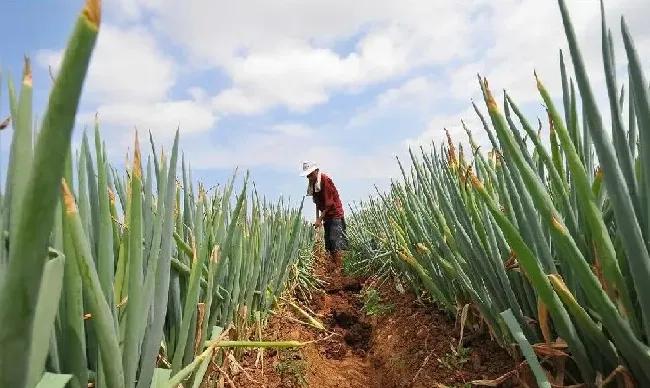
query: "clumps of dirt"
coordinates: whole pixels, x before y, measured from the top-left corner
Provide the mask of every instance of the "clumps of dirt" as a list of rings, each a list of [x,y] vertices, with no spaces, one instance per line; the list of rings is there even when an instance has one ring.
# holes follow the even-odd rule
[[[344,330],[343,336],[344,342],[354,350],[363,350],[364,352],[368,350],[372,334],[372,326],[370,323],[366,322],[362,312],[358,311],[347,306],[344,308],[336,308],[332,310],[331,316],[335,325]]]
[[[351,328],[354,324],[358,323],[358,318],[355,312],[354,312],[349,309],[340,310],[335,308],[332,312],[332,317],[335,322],[338,326],[342,328],[347,329]]]
[[[347,293],[357,293],[361,291],[363,287],[363,280],[359,278],[355,277],[350,277],[342,276],[332,278],[325,288],[325,292],[330,295],[342,292]]]
[[[372,333],[372,325],[366,322],[359,322],[354,325],[345,333],[344,338],[345,342],[354,349],[360,349],[364,351],[368,351]]]
[[[357,293],[362,290],[362,283],[357,280],[359,279],[354,279],[353,281],[349,281],[343,284],[342,287],[342,291],[347,292]]]
[[[472,380],[494,380],[514,369],[515,364],[506,351],[490,340],[489,335],[464,332],[472,340],[459,347],[459,329],[453,316],[442,313],[433,306],[420,304],[412,292],[400,294],[391,285],[372,292],[372,306],[361,296],[364,292],[364,279],[344,276],[333,276],[323,265],[317,268],[317,274],[330,283],[320,292],[314,293],[310,301],[300,301],[327,327],[325,332],[296,322],[297,315],[287,307],[276,312],[269,320],[263,334],[265,341],[297,340],[309,343],[301,348],[288,350],[265,350],[261,359],[256,351],[249,351],[241,363],[244,370],[232,378],[236,387],[293,388],[380,388],[469,387]]]
[[[362,311],[363,305],[362,301],[357,297],[357,291],[349,291],[352,290],[361,290],[363,286],[359,279],[342,277],[334,280],[326,290],[325,305],[330,309],[324,316],[328,330],[334,334],[330,343],[329,348],[333,347],[339,351],[334,353],[340,357],[341,353],[364,357],[366,352],[369,350],[373,329],[372,324],[368,322],[368,318]],[[336,287],[336,292],[331,289]]]

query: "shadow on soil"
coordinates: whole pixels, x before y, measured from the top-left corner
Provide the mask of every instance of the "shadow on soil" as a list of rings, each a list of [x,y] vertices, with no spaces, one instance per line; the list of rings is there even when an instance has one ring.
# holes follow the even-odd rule
[[[458,348],[459,329],[452,318],[418,302],[411,292],[400,294],[389,284],[378,290],[364,289],[364,278],[341,276],[333,277],[322,263],[318,266],[318,275],[329,283],[321,292],[315,293],[310,301],[299,301],[326,326],[326,333],[297,322],[289,317],[298,318],[290,308],[282,309],[270,318],[263,334],[265,341],[285,340],[314,341],[299,349],[266,350],[261,358],[256,350],[247,353],[241,365],[242,369],[232,378],[234,386],[276,388],[282,387],[323,388],[471,387],[470,380],[494,380],[513,369],[514,363],[511,357],[485,335],[470,335],[462,348]],[[513,386],[508,382],[502,387]]]

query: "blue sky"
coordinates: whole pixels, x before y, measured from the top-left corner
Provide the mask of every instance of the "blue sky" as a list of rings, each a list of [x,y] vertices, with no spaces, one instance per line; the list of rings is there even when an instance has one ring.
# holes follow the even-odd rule
[[[133,128],[137,126],[142,140],[150,129],[159,147],[170,148],[175,127],[180,126],[182,148],[195,176],[209,187],[227,181],[235,167],[250,169],[259,191],[272,199],[281,195],[299,199],[305,191],[305,180],[297,175],[303,159],[316,160],[333,178],[346,204],[373,193],[373,183],[384,188],[399,172],[394,156],[406,157],[407,146],[442,142],[446,127],[456,141],[465,141],[459,122],[463,118],[483,145],[488,145],[470,107],[471,98],[480,103],[476,73],[487,76],[495,92],[506,89],[533,119],[542,114],[532,75],[534,67],[557,98],[560,91],[558,50],[566,45],[556,1],[529,0],[466,0],[462,2],[407,2],[395,0],[358,0],[354,2],[312,0],[308,2],[245,0],[236,3],[219,0],[104,0],[102,25],[78,117],[77,142],[82,129],[98,111],[101,130],[114,164],[123,164],[127,148],[133,144]],[[24,53],[32,59],[35,84],[35,113],[41,114],[50,88],[48,64],[56,71],[60,56],[83,1],[40,2],[25,0],[5,3],[0,31],[6,37],[0,48],[3,79],[0,115],[6,116],[6,71],[18,82]],[[594,86],[603,90],[598,3],[568,0]],[[643,18],[649,8],[646,0],[621,0],[607,6],[607,13],[620,52],[619,18],[622,13],[630,25],[642,58],[650,58],[650,28]],[[2,165],[6,165],[9,132],[1,135]],[[616,58],[623,65],[624,56],[621,51]]]

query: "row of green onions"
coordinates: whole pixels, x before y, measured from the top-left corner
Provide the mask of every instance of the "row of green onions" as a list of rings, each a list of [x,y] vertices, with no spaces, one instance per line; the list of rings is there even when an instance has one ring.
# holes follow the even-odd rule
[[[40,128],[32,119],[32,73],[27,60],[19,90],[8,80],[10,115],[13,130],[6,181],[0,197],[0,230],[4,231],[0,254],[0,387],[93,387],[127,388],[170,387],[212,384],[209,363],[223,361],[227,349],[301,346],[300,342],[249,341],[250,326],[257,327],[259,335],[269,312],[288,288],[309,291],[315,281],[299,267],[309,265],[315,230],[302,218],[302,203],[298,208],[283,199],[273,203],[257,195],[247,174],[236,191],[236,173],[224,188],[207,191],[200,183],[197,190],[183,157],[179,166],[179,131],[175,137],[170,156],[158,151],[150,134],[151,155],[144,161],[136,132],[132,160],[127,160],[126,171],[121,173],[109,163],[96,119],[93,140],[84,132],[80,149],[73,153],[71,145],[74,123],[90,59],[95,46],[101,18],[100,0],[88,0],[70,38]]]
[[[466,156],[460,144],[458,152],[450,137],[447,144],[411,153],[411,170],[402,169],[402,179],[393,182],[389,191],[355,205],[349,229],[354,249],[362,253],[372,270],[398,274],[417,290],[423,290],[437,305],[451,313],[470,303],[497,341],[505,346],[516,342],[531,366],[541,388],[564,383],[543,372],[540,366],[549,355],[571,355],[565,370],[576,382],[594,386],[603,381],[635,382],[640,386],[650,386],[650,96],[640,60],[624,19],[620,22],[628,69],[627,88],[620,89],[616,78],[613,40],[602,10],[602,51],[612,128],[606,128],[585,68],[565,1],[558,0],[573,66],[573,78],[560,51],[562,99],[558,107],[540,79],[535,75],[538,91],[548,113],[549,142],[541,138],[539,129],[533,126],[506,92],[500,109],[485,79],[478,77],[488,114],[473,105],[493,148],[486,154],[481,151],[464,123],[472,153]]]

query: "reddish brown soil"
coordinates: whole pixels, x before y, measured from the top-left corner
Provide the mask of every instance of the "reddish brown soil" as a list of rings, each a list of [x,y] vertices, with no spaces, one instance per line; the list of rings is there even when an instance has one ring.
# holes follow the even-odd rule
[[[330,283],[322,292],[314,295],[312,300],[305,304],[327,327],[326,333],[290,320],[289,316],[305,320],[287,305],[270,318],[263,334],[265,340],[274,341],[288,340],[315,341],[297,350],[265,350],[262,365],[255,350],[246,354],[241,364],[244,370],[232,378],[235,387],[261,387],[270,388],[289,387],[332,388],[469,387],[472,380],[496,379],[515,368],[512,358],[486,336],[476,336],[467,346],[470,350],[464,359],[452,356],[452,348],[458,344],[459,330],[453,318],[441,313],[434,308],[417,303],[413,293],[400,294],[391,286],[384,286],[380,291],[384,304],[392,307],[391,312],[379,317],[369,317],[362,311],[363,303],[359,295],[365,279],[345,277],[322,277]]]
[[[395,313],[376,320],[371,355],[375,368],[381,371],[374,386],[387,388],[408,387],[418,388],[447,386],[452,387],[459,387],[476,380],[493,380],[505,374],[514,368],[514,361],[507,352],[490,339],[488,335],[473,335],[473,340],[465,345],[470,351],[464,356],[454,356],[454,350],[458,345],[459,329],[453,318],[441,313],[433,308],[418,303],[412,293],[401,295],[393,290],[387,290],[382,293],[384,298],[394,305]],[[469,336],[466,330],[465,337]]]

